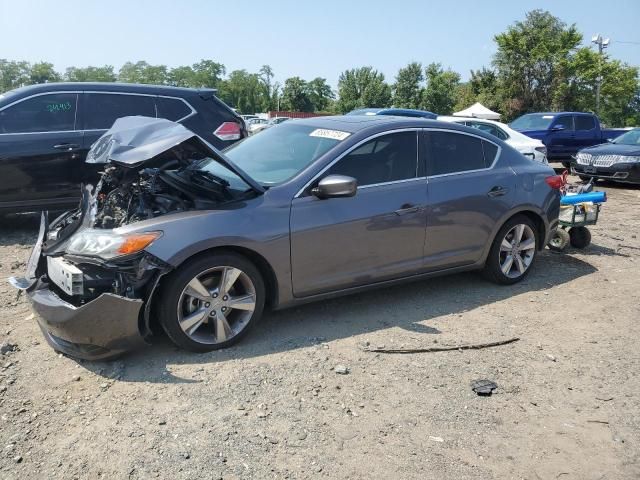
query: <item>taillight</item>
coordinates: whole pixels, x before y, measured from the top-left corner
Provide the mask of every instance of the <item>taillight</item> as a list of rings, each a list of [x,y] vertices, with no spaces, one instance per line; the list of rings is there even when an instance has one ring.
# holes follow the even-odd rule
[[[241,137],[241,129],[239,124],[235,122],[224,122],[213,132],[216,137],[223,141],[228,141],[239,140]]]
[[[557,189],[558,190],[562,188],[566,185],[567,181],[567,176],[568,172],[566,171],[562,173],[564,174],[551,176],[545,178],[545,182],[553,189]]]

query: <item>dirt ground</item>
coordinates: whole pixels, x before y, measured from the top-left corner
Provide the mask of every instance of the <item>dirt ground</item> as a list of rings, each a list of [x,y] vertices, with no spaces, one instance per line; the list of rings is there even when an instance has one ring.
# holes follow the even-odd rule
[[[496,287],[472,273],[417,282],[269,314],[242,344],[221,352],[199,355],[177,351],[166,339],[115,362],[81,362],[56,354],[44,341],[25,298],[19,300],[4,278],[21,272],[35,236],[37,217],[27,215],[0,220],[0,343],[17,344],[17,350],[0,356],[0,479],[54,478],[289,479],[318,478],[353,479],[640,479],[640,290],[640,188],[605,184],[609,197],[588,249],[559,254],[544,250],[527,280],[513,287]],[[517,343],[483,350],[395,355],[367,352],[369,347],[433,347],[501,340],[520,336]],[[492,397],[479,397],[471,390],[470,381],[487,378],[500,386]],[[348,374],[337,374],[335,366],[347,366]]]

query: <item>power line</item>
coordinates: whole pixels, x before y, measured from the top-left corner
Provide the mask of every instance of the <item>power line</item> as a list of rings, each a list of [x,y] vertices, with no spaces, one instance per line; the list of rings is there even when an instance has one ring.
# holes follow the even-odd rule
[[[627,41],[615,40],[610,43],[620,43],[625,44],[640,45],[640,41]]]

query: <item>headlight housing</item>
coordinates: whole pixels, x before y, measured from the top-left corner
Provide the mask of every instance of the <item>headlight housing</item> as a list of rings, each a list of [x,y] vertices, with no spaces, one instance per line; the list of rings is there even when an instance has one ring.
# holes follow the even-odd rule
[[[620,163],[640,163],[640,156],[621,156]]]
[[[119,234],[112,230],[106,230],[88,229],[80,232],[73,236],[66,250],[70,254],[89,256],[95,256],[105,259],[110,259],[121,256],[133,254],[141,251],[147,247],[154,241],[161,236],[161,232],[148,232],[124,234]]]

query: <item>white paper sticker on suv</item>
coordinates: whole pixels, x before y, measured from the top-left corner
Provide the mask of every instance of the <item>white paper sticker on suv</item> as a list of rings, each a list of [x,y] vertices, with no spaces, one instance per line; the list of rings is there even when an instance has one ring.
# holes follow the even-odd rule
[[[542,118],[545,119],[551,119],[555,117],[552,115],[543,115]]]
[[[309,134],[308,136],[325,138],[337,140],[341,141],[348,137],[351,133],[336,130],[326,129],[316,129]]]

